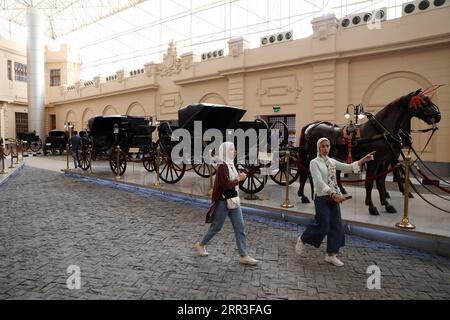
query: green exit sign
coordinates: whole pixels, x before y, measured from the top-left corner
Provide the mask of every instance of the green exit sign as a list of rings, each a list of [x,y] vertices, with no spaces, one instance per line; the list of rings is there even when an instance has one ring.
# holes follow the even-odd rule
[[[273,112],[278,113],[280,110],[280,106],[274,106],[273,108]]]

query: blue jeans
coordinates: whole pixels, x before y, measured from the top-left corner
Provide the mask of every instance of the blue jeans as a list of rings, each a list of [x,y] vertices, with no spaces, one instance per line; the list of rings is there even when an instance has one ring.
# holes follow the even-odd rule
[[[78,164],[78,152],[76,151],[74,152],[72,152],[73,161],[74,165],[74,168],[77,168]]]
[[[245,229],[242,212],[240,207],[231,210],[226,207],[226,202],[220,200],[213,214],[213,220],[211,225],[209,229],[203,238],[201,242],[205,246],[221,229],[224,223],[226,216],[228,215],[233,226],[234,231],[238,250],[241,257],[246,256],[246,240]]]
[[[315,213],[314,221],[307,226],[301,237],[302,241],[318,248],[326,235],[327,237],[327,253],[333,253],[335,254],[339,252],[339,248],[345,245],[345,238],[341,218],[340,206],[337,204],[331,205],[323,198],[316,196],[314,201],[316,214]]]

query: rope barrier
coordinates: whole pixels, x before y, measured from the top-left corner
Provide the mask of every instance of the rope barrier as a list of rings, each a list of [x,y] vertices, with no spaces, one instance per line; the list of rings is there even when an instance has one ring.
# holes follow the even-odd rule
[[[450,194],[450,190],[447,189],[443,187],[439,186],[439,184],[432,181],[426,174],[422,172],[418,166],[417,165],[416,169],[422,177],[431,182],[432,185],[445,192]]]
[[[410,186],[416,193],[423,200],[427,203],[434,207],[435,208],[439,210],[443,211],[447,213],[450,213],[450,211],[443,209],[439,207],[438,207],[429,201],[424,198],[418,191],[416,187],[409,180]]]
[[[422,165],[430,172],[432,173],[432,175],[439,179],[441,181],[442,181],[450,186],[450,182],[447,181],[441,177],[437,175],[432,171],[429,168],[422,160],[418,155],[414,148],[412,148],[413,153],[415,154],[417,158],[414,162],[414,165],[416,161],[419,160]]]
[[[338,179],[339,182],[350,183],[354,183],[369,182],[377,179],[383,176],[385,176],[400,166],[400,164],[397,164],[389,169],[375,176],[367,177],[365,178],[367,179],[352,180],[348,180]]]
[[[419,182],[422,186],[423,187],[430,192],[440,198],[447,201],[450,201],[450,199],[444,197],[438,194],[432,190],[427,187],[426,185],[421,182],[420,181],[416,174],[413,171],[411,166],[410,174],[411,173],[418,182],[419,180]]]

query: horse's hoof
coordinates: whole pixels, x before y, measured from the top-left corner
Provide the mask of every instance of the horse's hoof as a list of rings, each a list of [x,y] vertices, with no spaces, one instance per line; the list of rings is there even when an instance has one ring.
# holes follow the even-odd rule
[[[374,215],[378,216],[379,214],[379,213],[376,207],[369,207],[369,211],[370,215]]]
[[[389,192],[386,192],[385,194],[385,198],[390,199],[391,198]]]
[[[302,203],[310,203],[310,201],[307,197],[303,196],[301,199]]]
[[[397,213],[397,210],[392,205],[388,205],[384,208],[386,208],[387,213]]]
[[[414,198],[413,194],[411,193],[409,193],[408,197],[410,198]]]
[[[298,197],[302,197],[302,194],[299,190],[297,193]]]

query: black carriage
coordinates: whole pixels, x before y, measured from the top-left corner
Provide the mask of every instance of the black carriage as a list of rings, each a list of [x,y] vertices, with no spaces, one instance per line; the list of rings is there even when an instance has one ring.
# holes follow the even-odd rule
[[[39,151],[42,147],[42,140],[37,136],[35,131],[31,132],[21,132],[17,133],[17,139],[22,141],[23,145],[23,150],[25,151],[30,150],[34,152],[35,152]]]
[[[49,153],[54,154],[59,153],[59,155],[62,155],[63,151],[67,148],[66,147],[68,140],[68,136],[67,132],[60,130],[50,130],[46,139],[43,147],[43,151],[44,155],[51,154]]]
[[[119,115],[113,116],[97,116],[88,120],[88,130],[83,133],[78,158],[79,166],[84,170],[89,170],[92,160],[108,160],[113,173],[117,175],[117,170],[119,170],[119,175],[123,175],[126,171],[127,161],[142,162],[146,170],[150,172],[155,171],[155,164],[154,151],[155,145],[152,141],[151,136],[156,127],[150,125],[150,119],[146,117]]]
[[[181,128],[188,130],[191,135],[191,142],[197,139],[202,139],[204,132],[209,129],[216,129],[220,131],[225,138],[227,129],[241,129],[245,131],[249,129],[255,129],[258,134],[260,129],[266,129],[267,136],[263,137],[259,135],[257,136],[259,143],[263,139],[267,139],[269,150],[271,149],[270,144],[270,128],[264,120],[258,119],[254,121],[240,121],[246,111],[235,107],[211,104],[192,104],[180,109],[178,113],[178,126],[174,126],[167,123],[162,123],[158,129],[159,137],[158,143],[161,153],[161,162],[159,167],[160,179],[167,183],[176,183],[182,178],[186,170],[186,163],[174,163],[171,158],[171,152],[173,148],[178,142],[170,140],[174,129]],[[263,174],[261,168],[271,166],[267,161],[258,161],[255,163],[249,163],[249,148],[255,146],[249,146],[246,140],[245,153],[245,159],[238,159],[239,164],[237,168],[247,173],[247,177],[244,181],[240,182],[240,189],[247,193],[252,194],[259,192],[263,189],[267,179],[267,174]],[[280,184],[284,183],[285,179],[285,171],[284,158],[287,142],[287,134],[280,145],[282,148],[279,154],[275,154],[273,159],[280,162],[279,169],[271,175],[272,180]],[[203,177],[208,177],[215,174],[215,168],[210,173],[208,162],[202,158],[200,163],[194,163],[193,158],[191,160],[191,168],[199,175]],[[290,183],[294,182],[298,176],[296,169],[296,154],[295,150],[291,150],[291,163],[290,168],[296,171],[291,173]],[[201,137],[195,137],[194,121],[201,121],[202,125]],[[210,142],[203,142],[203,148]]]
[[[193,144],[195,139],[199,138],[205,148],[206,143],[202,142],[202,137],[194,137],[194,121],[202,121],[202,132],[200,133],[203,137],[204,132],[209,129],[217,129],[224,133],[227,128],[234,128],[246,111],[238,108],[220,105],[210,104],[193,104],[181,108],[178,112],[178,121],[166,122],[162,122],[158,129],[159,138],[158,143],[160,150],[161,161],[159,167],[160,179],[167,183],[175,183],[181,180],[186,170],[186,165],[184,162],[179,164],[172,161],[171,154],[173,147],[179,142],[171,140],[173,131],[179,128],[187,129],[192,137],[191,141]],[[192,163],[191,167],[200,177],[210,177],[209,167],[207,163],[202,157],[202,163],[194,163],[193,157],[190,162]],[[213,168],[212,174],[215,175],[215,169]],[[191,152],[192,156],[195,153]]]

